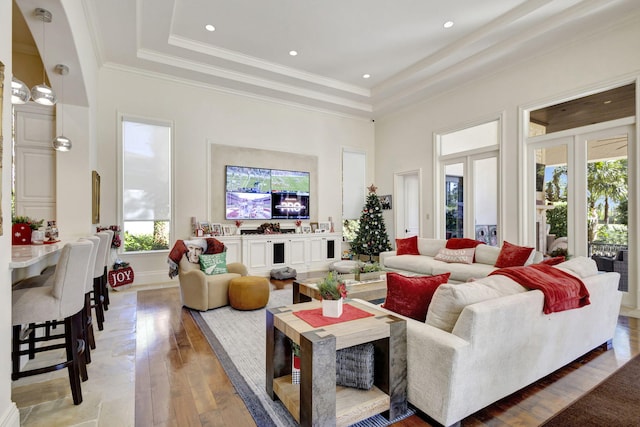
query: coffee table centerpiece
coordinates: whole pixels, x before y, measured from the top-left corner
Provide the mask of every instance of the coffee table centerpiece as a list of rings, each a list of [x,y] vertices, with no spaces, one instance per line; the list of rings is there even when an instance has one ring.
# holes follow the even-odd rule
[[[327,276],[321,281],[317,285],[318,290],[322,298],[322,312],[323,316],[336,318],[341,316],[343,311],[343,301],[347,296],[347,289],[344,281],[338,279],[338,278],[334,272],[329,272]]]

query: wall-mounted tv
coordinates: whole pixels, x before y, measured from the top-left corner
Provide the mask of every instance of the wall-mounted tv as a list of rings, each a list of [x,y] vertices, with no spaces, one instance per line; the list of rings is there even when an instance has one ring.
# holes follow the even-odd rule
[[[309,203],[310,177],[309,172],[259,168],[226,165],[225,177],[226,203],[226,219],[232,220],[257,219],[310,219]]]

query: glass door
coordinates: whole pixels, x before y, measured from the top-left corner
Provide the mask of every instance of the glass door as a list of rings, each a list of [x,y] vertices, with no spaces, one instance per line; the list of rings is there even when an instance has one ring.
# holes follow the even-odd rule
[[[634,129],[631,124],[590,132],[574,129],[575,134],[557,138],[543,136],[543,142],[529,144],[530,175],[529,180],[530,194],[535,194],[535,214],[534,227],[529,230],[534,236],[537,249],[550,256],[561,255],[594,257],[601,271],[617,271],[621,274],[620,291],[636,293],[636,289],[628,289],[630,237],[635,232],[628,220],[628,194],[636,194],[630,186],[628,164],[629,144],[634,140]]]
[[[456,163],[454,164],[445,165],[445,239],[464,237],[464,163]]]
[[[630,135],[634,129],[630,126],[626,128],[618,128],[602,132],[581,135],[580,143],[586,146],[587,176],[587,235],[588,255],[594,257],[599,264],[599,269],[620,272],[619,290],[629,292],[629,265],[629,232],[628,209],[629,186],[628,175],[628,154]]]

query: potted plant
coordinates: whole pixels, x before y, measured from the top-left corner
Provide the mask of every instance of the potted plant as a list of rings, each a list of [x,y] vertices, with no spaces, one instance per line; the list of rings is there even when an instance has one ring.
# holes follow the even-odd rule
[[[361,263],[355,267],[353,271],[355,275],[355,281],[362,281],[378,279],[380,278],[380,272],[384,271],[380,264],[376,262],[366,263]]]
[[[338,278],[335,273],[331,271],[322,281],[318,283],[318,289],[322,299],[322,306],[323,316],[330,317],[340,317],[342,313],[342,306],[343,300],[347,295],[347,291],[345,283]]]

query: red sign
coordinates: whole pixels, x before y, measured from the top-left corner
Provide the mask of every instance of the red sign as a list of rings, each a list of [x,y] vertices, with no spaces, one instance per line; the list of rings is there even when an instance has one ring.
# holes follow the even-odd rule
[[[108,280],[111,287],[115,289],[125,285],[131,284],[134,280],[134,273],[132,267],[127,267],[109,271],[108,276]]]

